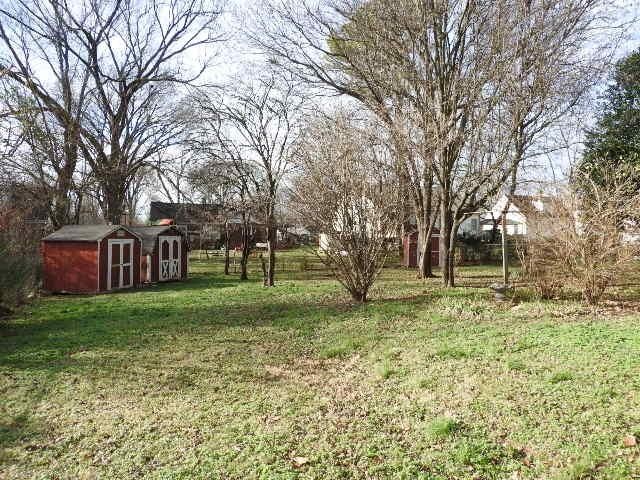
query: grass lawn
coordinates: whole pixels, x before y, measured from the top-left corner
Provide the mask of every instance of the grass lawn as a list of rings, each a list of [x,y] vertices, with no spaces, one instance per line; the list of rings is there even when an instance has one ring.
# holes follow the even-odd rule
[[[336,283],[321,276],[290,271],[275,289],[264,289],[258,279],[244,283],[220,274],[220,263],[193,260],[191,280],[112,295],[42,298],[0,328],[0,478],[209,479],[377,478],[468,479],[640,479],[640,448],[624,444],[640,432],[640,314],[612,305],[596,313],[569,299],[549,304],[528,299],[525,291],[519,304],[496,305],[484,287],[499,270],[461,268],[463,287],[445,292],[436,280],[424,284],[415,280],[413,272],[387,268],[366,306],[353,306]]]

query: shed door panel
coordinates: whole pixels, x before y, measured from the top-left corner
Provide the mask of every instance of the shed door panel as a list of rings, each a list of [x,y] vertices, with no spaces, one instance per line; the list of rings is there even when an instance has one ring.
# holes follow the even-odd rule
[[[132,272],[132,246],[130,243],[122,244],[122,287],[126,287],[131,286]]]
[[[110,267],[110,277],[111,281],[109,287],[110,289],[119,288],[120,286],[120,257],[121,247],[120,243],[110,243],[111,258]]]
[[[178,240],[174,239],[172,243],[172,256],[170,272],[171,278],[175,279],[179,278],[180,256],[180,249]]]
[[[160,280],[163,281],[170,279],[170,244],[168,238],[160,238]]]
[[[181,271],[181,238],[173,236],[161,236],[159,239],[160,248],[159,271],[160,271],[159,280],[164,281],[179,279]]]
[[[108,240],[109,250],[109,262],[108,283],[109,289],[114,289],[131,287],[133,283],[133,240],[113,240]]]

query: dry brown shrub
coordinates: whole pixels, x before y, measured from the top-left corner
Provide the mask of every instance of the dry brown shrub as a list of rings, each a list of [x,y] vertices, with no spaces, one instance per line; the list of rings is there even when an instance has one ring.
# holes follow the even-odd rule
[[[379,125],[367,118],[362,119],[349,112],[339,112],[333,117],[319,117],[311,122],[299,142],[296,158],[299,174],[295,179],[291,195],[291,205],[295,212],[309,225],[326,236],[319,258],[332,272],[357,303],[367,301],[369,291],[379,274],[390,251],[390,243],[400,222],[397,191],[397,179],[394,168],[392,151],[381,134]]]
[[[537,296],[542,299],[551,299],[555,298],[561,293],[564,281],[557,274],[554,263],[549,261],[549,255],[545,254],[543,246],[539,245],[535,242],[526,242],[526,247],[520,246],[517,250],[521,265],[521,276],[532,284]]]
[[[640,195],[632,191],[626,183],[621,181],[608,182],[606,188],[586,180],[579,182],[580,188],[565,189],[550,202],[543,211],[531,219],[528,238],[521,252],[523,275],[532,283],[541,298],[554,298],[565,284],[573,286],[581,292],[584,301],[591,305],[597,304],[610,286],[620,281],[634,268],[640,245],[635,236],[640,203]]]

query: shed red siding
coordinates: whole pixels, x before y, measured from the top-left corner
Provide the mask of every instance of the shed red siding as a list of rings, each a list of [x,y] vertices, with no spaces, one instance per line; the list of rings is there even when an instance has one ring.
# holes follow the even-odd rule
[[[43,286],[46,291],[57,292],[90,293],[99,291],[98,284],[98,244],[89,242],[43,242],[41,247],[43,259]]]
[[[403,238],[403,266],[414,268],[418,266],[418,232],[413,232],[409,234],[406,234]],[[439,234],[435,233],[431,239],[431,258],[432,266],[439,266]]]

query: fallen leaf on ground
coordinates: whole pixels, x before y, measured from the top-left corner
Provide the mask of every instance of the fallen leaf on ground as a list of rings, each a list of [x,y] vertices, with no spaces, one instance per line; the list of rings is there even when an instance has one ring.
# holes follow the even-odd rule
[[[309,462],[308,458],[304,457],[294,457],[291,459],[293,464],[296,468],[299,468],[305,465]]]

